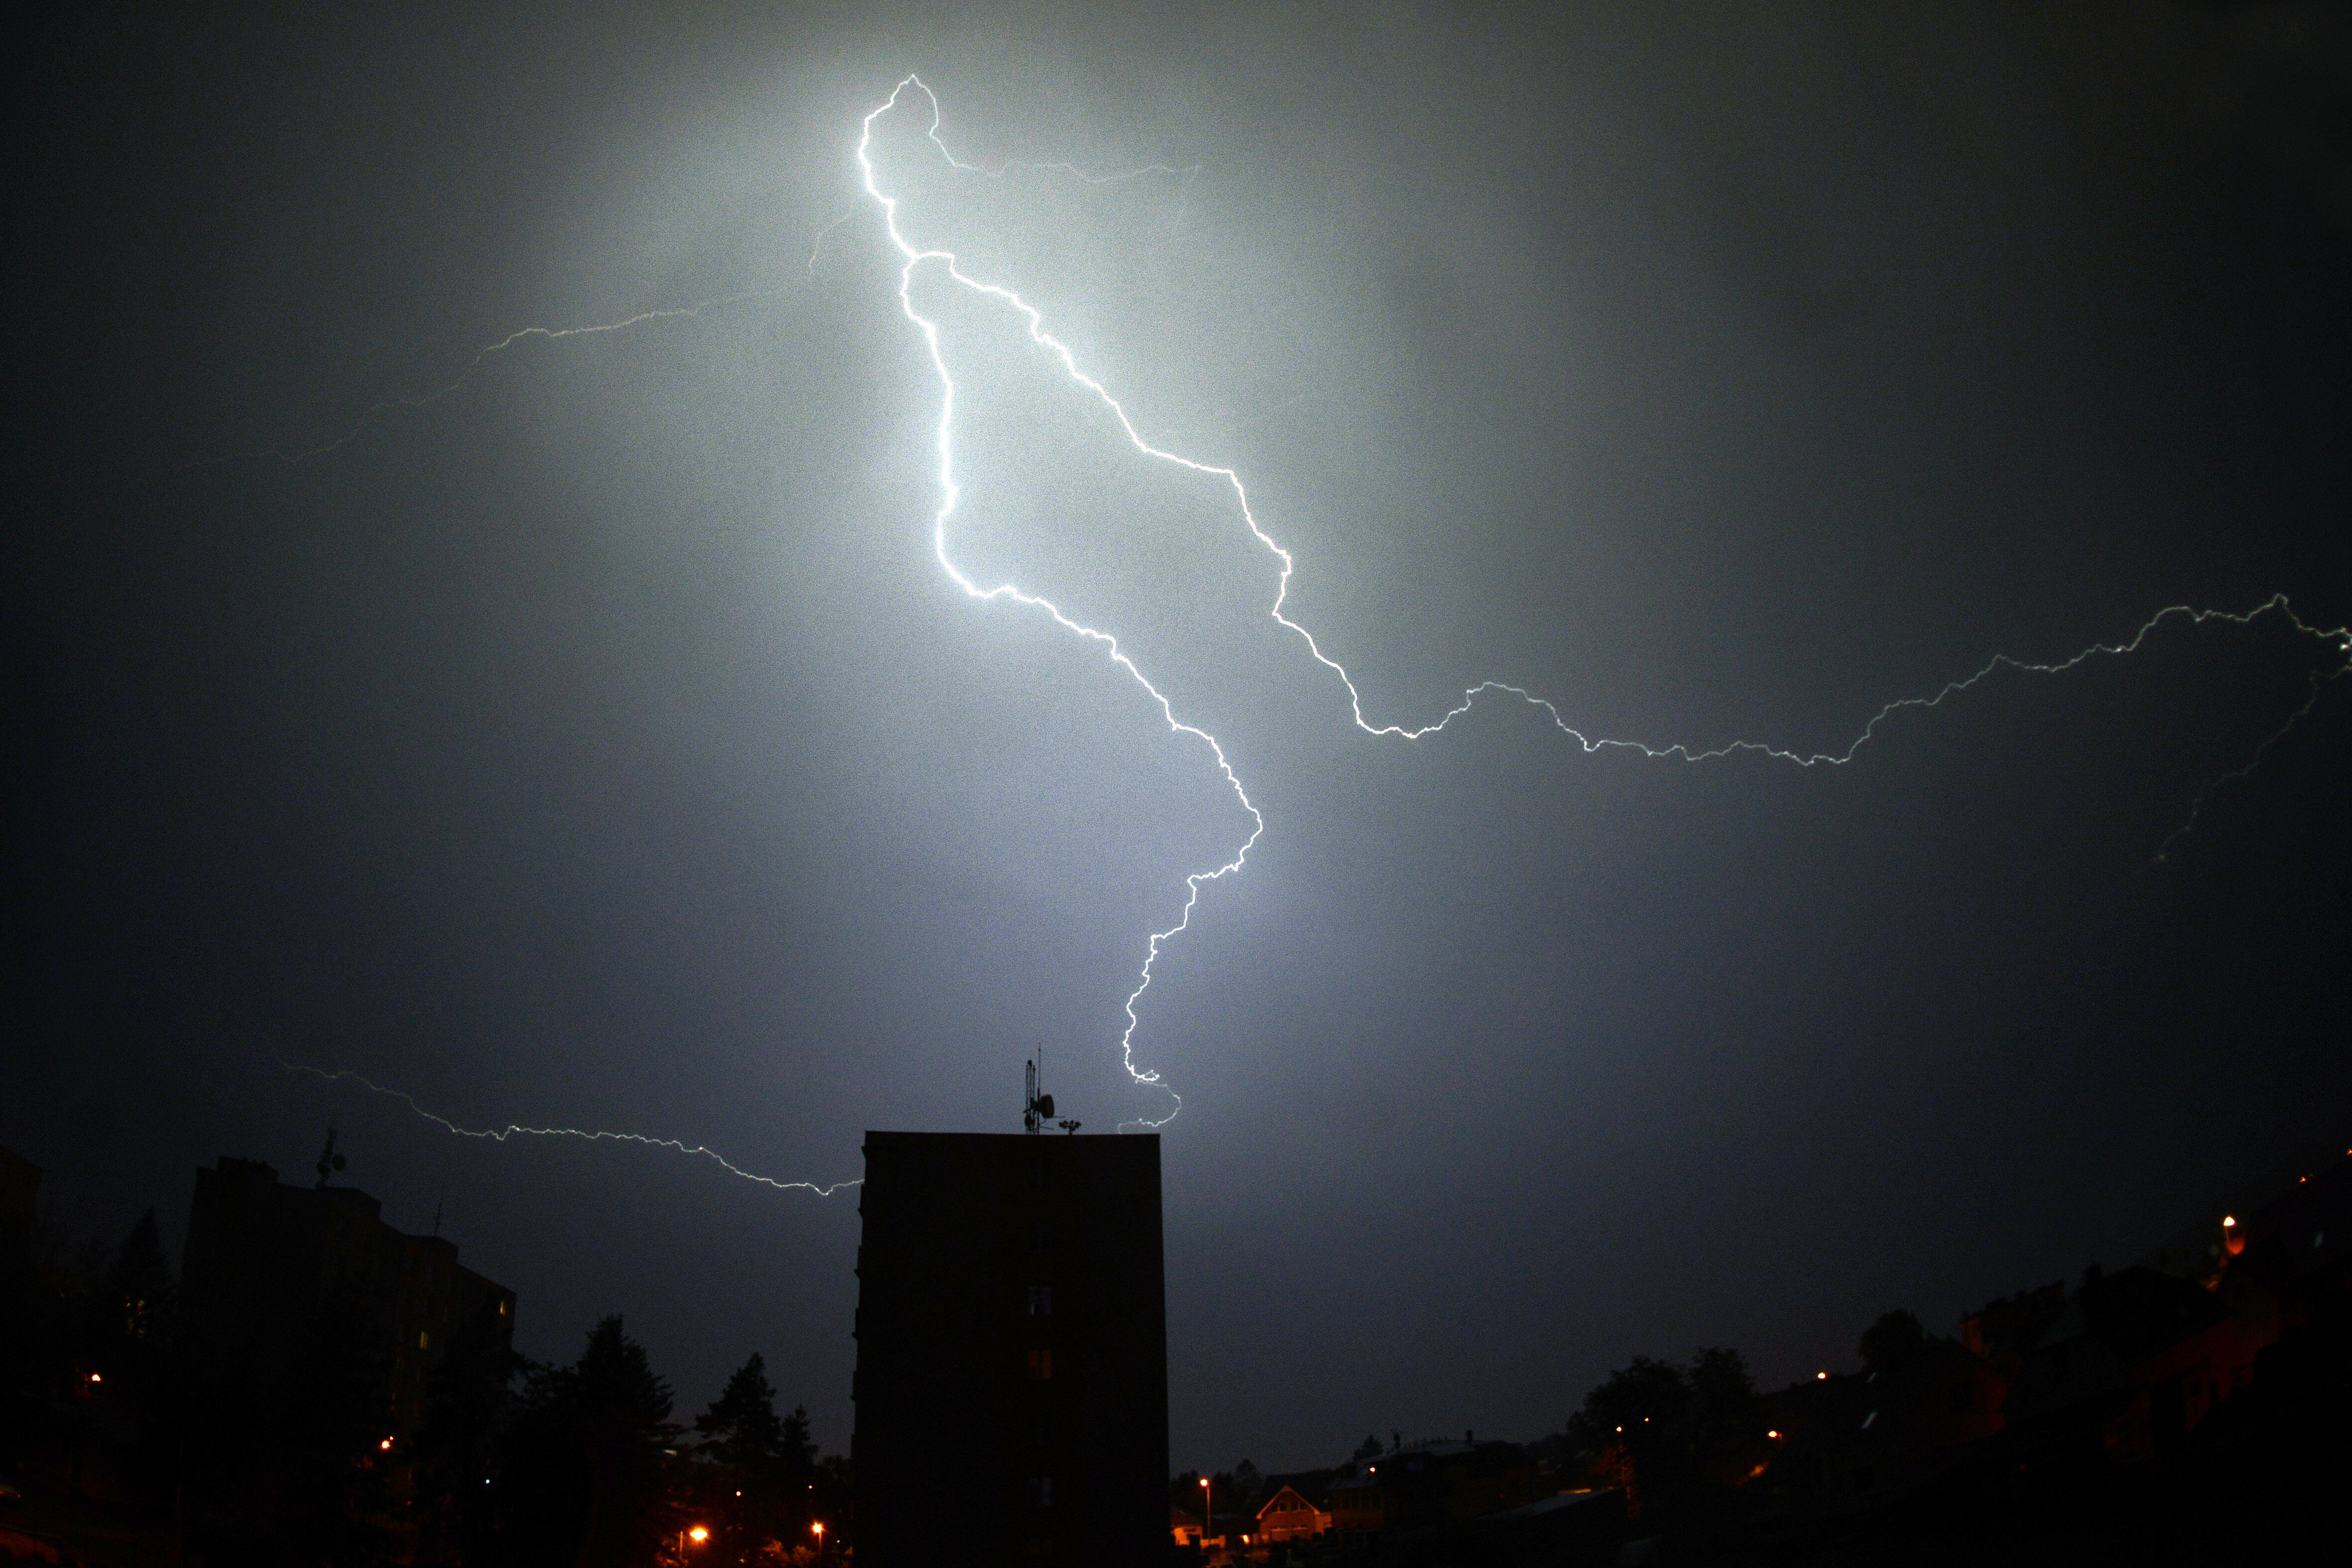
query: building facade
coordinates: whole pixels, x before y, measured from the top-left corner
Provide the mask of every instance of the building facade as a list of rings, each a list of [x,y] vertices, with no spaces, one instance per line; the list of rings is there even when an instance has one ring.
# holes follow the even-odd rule
[[[1266,1477],[1264,1500],[1255,1510],[1256,1529],[1252,1532],[1258,1541],[1275,1542],[1307,1539],[1322,1534],[1333,1527],[1333,1516],[1328,1506],[1329,1486],[1334,1471],[1313,1471]]]
[[[1150,1135],[1098,1137],[868,1132],[865,1145],[854,1447],[859,1560],[875,1568],[947,1563],[1086,1565],[1103,1568],[1162,1562],[1169,1538],[1166,1351],[1159,1139]]]
[[[0,1284],[13,1286],[29,1280],[38,1193],[42,1173],[40,1167],[5,1148],[0,1148]]]
[[[515,1300],[513,1292],[458,1264],[457,1246],[436,1237],[409,1237],[382,1220],[380,1201],[354,1188],[290,1186],[267,1163],[223,1156],[213,1169],[198,1168],[183,1265],[184,1328],[195,1386],[222,1403],[266,1418],[305,1350],[328,1321],[383,1378],[394,1447],[414,1436],[424,1422],[432,1374],[459,1334],[479,1335],[501,1352],[511,1343]]]

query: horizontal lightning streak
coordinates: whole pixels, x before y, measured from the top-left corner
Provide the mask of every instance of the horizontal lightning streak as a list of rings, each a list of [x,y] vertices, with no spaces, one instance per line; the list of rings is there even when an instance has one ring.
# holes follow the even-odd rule
[[[503,1143],[514,1136],[574,1139],[588,1142],[617,1142],[665,1149],[710,1160],[736,1177],[781,1190],[804,1190],[827,1197],[845,1187],[862,1185],[862,1178],[826,1185],[803,1181],[783,1181],[745,1170],[707,1147],[634,1133],[566,1128],[541,1128],[510,1123],[499,1129],[469,1129],[424,1108],[407,1092],[376,1084],[356,1071],[322,1069],[312,1066],[281,1061],[279,1065],[289,1071],[310,1074],[331,1082],[353,1081],[378,1095],[399,1100],[418,1115],[458,1136]]]
[[[1997,654],[1969,676],[1950,681],[1933,696],[1900,699],[1885,704],[1842,752],[1802,752],[1756,742],[1736,741],[1696,751],[1681,742],[1660,746],[1619,739],[1591,738],[1567,723],[1551,702],[1514,685],[1491,680],[1466,689],[1464,701],[1434,723],[1413,731],[1392,725],[1374,729],[1358,716],[1358,723],[1371,733],[1417,739],[1442,730],[1454,719],[1468,711],[1480,693],[1490,690],[1508,692],[1545,710],[1560,731],[1574,739],[1588,754],[1610,748],[1632,750],[1646,757],[1703,762],[1748,752],[1805,767],[1847,764],[1891,715],[1911,709],[1934,709],[2003,668],[2029,674],[2059,675],[2099,656],[2123,656],[2137,651],[2147,637],[2167,621],[2181,617],[2192,626],[2216,621],[2248,626],[2263,616],[2277,613],[2296,633],[2333,644],[2347,656],[2347,664],[2315,676],[2312,698],[2289,720],[2289,725],[2309,712],[2322,683],[2352,671],[2352,628],[2323,628],[2305,623],[2294,614],[2285,596],[2280,594],[2250,612],[2237,613],[2173,605],[2152,615],[2126,642],[2095,644],[2062,660],[2037,663]],[[2285,732],[2284,729],[2262,743],[2264,751]],[[2252,763],[2224,777],[2242,776]]]
[[[856,155],[866,194],[881,210],[888,237],[902,259],[898,299],[921,335],[942,388],[937,440],[941,502],[934,516],[933,547],[940,565],[967,595],[984,601],[1005,599],[1045,613],[1072,633],[1099,643],[1155,701],[1171,730],[1202,741],[1255,826],[1233,859],[1213,871],[1189,875],[1182,917],[1171,929],[1151,934],[1139,983],[1126,1000],[1121,1060],[1136,1081],[1160,1085],[1160,1075],[1134,1066],[1132,1038],[1139,1023],[1136,1011],[1164,943],[1187,929],[1202,884],[1237,872],[1266,826],[1213,734],[1177,719],[1168,698],[1141,673],[1111,635],[1072,619],[1051,601],[1007,583],[983,590],[958,567],[947,549],[947,524],[961,497],[954,467],[953,427],[957,386],[942,353],[940,325],[917,310],[910,294],[917,267],[936,261],[957,285],[1020,313],[1031,338],[1056,361],[1069,379],[1102,403],[1138,453],[1221,481],[1230,488],[1247,531],[1280,563],[1271,618],[1303,640],[1313,659],[1335,675],[1347,692],[1354,725],[1370,736],[1416,741],[1443,731],[1489,692],[1507,694],[1538,709],[1587,754],[1612,749],[1695,763],[1749,753],[1804,767],[1845,765],[1897,712],[1935,709],[2003,668],[2027,674],[2059,675],[2095,658],[2128,656],[2166,622],[2182,618],[2193,626],[2215,620],[2242,626],[2275,613],[2298,634],[2335,647],[2344,662],[2313,675],[2310,697],[2242,767],[2212,781],[2198,795],[2189,821],[2164,843],[2158,860],[2190,828],[2210,793],[2252,770],[2263,754],[2316,704],[2324,685],[2352,672],[2352,628],[2315,626],[2295,616],[2283,594],[2243,614],[2178,605],[2158,611],[2123,643],[2095,643],[2064,658],[2039,663],[2000,654],[1930,696],[1897,699],[1882,707],[1843,750],[1809,752],[1742,739],[1706,747],[1592,736],[1569,723],[1553,702],[1515,684],[1493,679],[1467,688],[1461,702],[1430,724],[1375,723],[1366,716],[1360,690],[1344,666],[1323,650],[1310,630],[1284,614],[1296,559],[1260,525],[1238,471],[1156,447],[1143,437],[1118,399],[1079,366],[1071,349],[1044,328],[1042,312],[1010,289],[969,276],[950,250],[917,248],[898,226],[898,201],[878,186],[870,153],[875,124],[913,87],[931,103],[928,138],[951,168],[997,177],[1013,167],[1064,173],[1097,184],[1146,173],[1181,174],[1189,185],[1197,167],[1180,171],[1162,164],[1120,175],[1091,177],[1069,164],[1010,164],[992,170],[958,160],[941,138],[940,100],[919,76],[909,74],[864,121]]]

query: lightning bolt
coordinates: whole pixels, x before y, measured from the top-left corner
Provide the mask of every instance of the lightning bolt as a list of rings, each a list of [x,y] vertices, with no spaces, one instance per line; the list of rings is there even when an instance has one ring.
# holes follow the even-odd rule
[[[932,106],[929,139],[951,165],[965,172],[990,173],[955,159],[939,136],[940,105],[927,86],[911,74],[863,122],[856,155],[866,193],[880,209],[888,238],[902,258],[898,296],[903,312],[919,331],[941,386],[941,406],[936,432],[940,502],[933,517],[932,551],[942,569],[964,594],[982,602],[1005,600],[1043,613],[1069,632],[1096,644],[1148,694],[1171,732],[1200,741],[1254,826],[1231,859],[1209,870],[1186,875],[1186,900],[1174,925],[1150,933],[1138,982],[1122,1005],[1128,1023],[1120,1037],[1121,1065],[1137,1084],[1160,1087],[1174,1101],[1166,1117],[1121,1122],[1126,1125],[1163,1126],[1181,1111],[1181,1097],[1164,1084],[1159,1072],[1135,1065],[1132,1038],[1139,1024],[1137,1005],[1150,986],[1163,945],[1188,928],[1202,886],[1237,874],[1266,826],[1214,735],[1179,718],[1170,700],[1122,648],[1114,635],[1075,620],[1052,601],[1007,581],[984,589],[958,565],[948,548],[948,525],[960,499],[952,442],[957,385],[945,358],[939,324],[917,310],[911,293],[917,269],[926,262],[938,262],[959,286],[1019,312],[1032,339],[1053,353],[1067,374],[1110,407],[1139,448],[1198,471],[1224,473],[1146,446],[1106,387],[1081,370],[1069,348],[1044,330],[1042,313],[1008,288],[982,281],[964,271],[952,252],[914,247],[898,226],[898,200],[880,189],[870,153],[874,123],[897,104],[909,84],[920,89]],[[1041,166],[1077,174],[1070,164]]]
[[[401,1100],[418,1115],[458,1136],[503,1143],[516,1136],[574,1139],[593,1142],[627,1142],[706,1158],[738,1178],[780,1190],[806,1190],[824,1198],[844,1188],[862,1185],[862,1178],[826,1185],[804,1181],[783,1181],[741,1168],[708,1147],[640,1134],[593,1130],[533,1127],[512,1123],[495,1129],[468,1129],[423,1107],[409,1093],[373,1082],[355,1071],[325,1069],[307,1065],[280,1061],[286,1070],[312,1075],[329,1082],[353,1081],[377,1095]]]
[[[2064,658],[2037,663],[1998,653],[1972,673],[1948,682],[1932,695],[1897,699],[1882,707],[1843,750],[1807,752],[1758,741],[1737,740],[1705,747],[1593,736],[1570,723],[1552,701],[1516,684],[1493,679],[1466,688],[1460,702],[1433,721],[1418,727],[1368,719],[1360,690],[1346,668],[1323,649],[1310,630],[1284,613],[1296,560],[1261,524],[1238,471],[1154,446],[1143,436],[1118,398],[1080,365],[1068,345],[1045,329],[1042,312],[1011,288],[970,275],[950,250],[916,247],[899,226],[899,199],[880,187],[871,155],[875,124],[913,89],[930,104],[928,139],[950,167],[997,178],[1012,168],[1064,173],[1097,184],[1133,175],[1091,176],[1067,163],[1010,164],[992,170],[958,159],[942,138],[940,100],[918,74],[909,74],[863,121],[856,155],[866,195],[879,210],[887,236],[900,258],[898,297],[901,310],[920,334],[941,389],[936,439],[940,502],[932,519],[932,552],[946,574],[968,596],[985,602],[1004,600],[1044,614],[1069,632],[1095,643],[1147,693],[1171,731],[1202,742],[1255,826],[1232,859],[1212,870],[1189,874],[1181,916],[1172,927],[1151,933],[1137,984],[1125,1000],[1121,1062],[1135,1082],[1159,1087],[1177,1102],[1166,1118],[1119,1124],[1162,1126],[1181,1110],[1181,1101],[1155,1071],[1136,1067],[1132,1039],[1139,1024],[1137,1009],[1165,944],[1188,928],[1203,885],[1238,874],[1266,826],[1214,735],[1178,718],[1170,699],[1142,673],[1112,634],[1073,619],[1052,601],[1007,581],[983,588],[959,566],[949,550],[949,525],[960,500],[954,443],[957,384],[942,349],[940,326],[915,307],[912,287],[919,268],[933,263],[961,289],[1019,315],[1032,341],[1057,363],[1069,381],[1101,403],[1137,452],[1229,486],[1241,521],[1255,541],[1278,563],[1277,586],[1269,612],[1345,689],[1355,727],[1372,737],[1414,742],[1442,731],[1492,692],[1542,710],[1555,728],[1589,754],[1612,749],[1692,764],[1749,753],[1806,768],[1848,765],[1890,717],[1906,710],[1936,709],[2000,670],[2057,676],[2095,658],[2127,657],[2168,621],[2247,625],[2275,615],[2298,635],[2333,648],[2341,662],[2312,675],[2310,697],[2243,766],[2211,782],[2199,794],[2188,822],[2158,848],[2158,861],[2191,826],[2211,792],[2252,771],[2266,752],[2315,706],[2325,686],[2352,672],[2352,628],[2315,626],[2295,616],[2283,594],[2243,614],[2177,604],[2154,613],[2124,642],[2095,643]],[[1141,173],[1193,174],[1198,172],[1154,165]]]

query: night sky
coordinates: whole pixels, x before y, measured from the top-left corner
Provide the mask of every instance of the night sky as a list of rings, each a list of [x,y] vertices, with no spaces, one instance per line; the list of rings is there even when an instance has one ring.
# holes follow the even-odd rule
[[[1353,675],[1372,723],[1428,724],[1486,679],[1525,686],[1589,736],[1843,752],[1878,710],[2010,657],[2060,661],[2177,605],[2352,620],[2352,32],[2332,5],[1865,4],[1821,7],[800,6],[73,7],[12,50],[5,640],[13,828],[0,1141],[45,1166],[44,1218],[111,1244],[152,1202],[176,1239],[197,1163],[236,1153],[302,1181],[331,1121],[356,1184],[520,1294],[520,1348],[569,1359],[596,1314],[621,1310],[692,1415],[751,1350],[833,1448],[848,1443],[856,1196],[773,1191],[674,1152],[561,1140],[463,1141],[389,1100],[280,1066],[355,1070],[466,1126],[576,1126],[685,1140],[781,1181],[854,1179],[865,1128],[1015,1131],[1025,1056],[1090,1137],[1170,1104],[1120,1070],[1118,1037],[1145,942],[1252,826],[1206,756],[1096,648],[1031,611],[967,598],[931,557],[939,391],[854,157],[860,119],[920,71],[960,159],[1144,173],[949,169],[909,97],[875,132],[908,232],[1030,299],[1154,443],[1241,472],[1262,525],[1297,556],[1287,610]],[[2313,687],[2343,656],[2282,622],[2162,624],[2136,653],[2045,676],[1999,670],[1935,710],[1895,712],[1845,767],[1589,754],[1524,702],[1491,700],[1417,742],[1365,735],[1338,679],[1268,616],[1277,573],[1218,485],[1140,458],[1020,331],[929,271],[916,280],[963,387],[957,557],[1107,628],[1233,762],[1267,827],[1159,961],[1134,1047],[1185,1100],[1163,1135],[1174,1460],[1333,1463],[1367,1432],[1537,1436],[1628,1357],[1736,1345],[1768,1384],[1852,1363],[1860,1330],[1897,1305],[1948,1333],[1963,1308],[2148,1249],[2352,1137],[2347,813],[2352,681]]]

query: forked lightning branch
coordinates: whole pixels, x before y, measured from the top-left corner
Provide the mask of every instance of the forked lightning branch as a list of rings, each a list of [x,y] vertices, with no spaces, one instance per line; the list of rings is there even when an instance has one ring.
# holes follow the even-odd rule
[[[982,587],[958,564],[951,549],[951,528],[960,499],[955,442],[959,384],[944,351],[940,325],[914,304],[915,281],[921,268],[935,268],[956,286],[1021,318],[1032,342],[1076,385],[1100,402],[1138,453],[1223,482],[1230,489],[1235,520],[1278,564],[1277,586],[1268,612],[1344,689],[1355,727],[1373,737],[1417,741],[1443,731],[1490,692],[1541,709],[1556,729],[1589,754],[1610,749],[1693,763],[1750,753],[1807,768],[1847,765],[1889,717],[1906,710],[1936,708],[2000,669],[2055,676],[2098,657],[2119,657],[2137,651],[2154,631],[2168,621],[2247,625],[2269,616],[2336,653],[2339,662],[2314,677],[2311,697],[2262,745],[2263,751],[2315,704],[2322,685],[2352,670],[2352,629],[2315,627],[2295,616],[2282,595],[2243,614],[2174,605],[2156,612],[2126,640],[2092,645],[2062,659],[2034,663],[2000,654],[1928,696],[1898,699],[1883,705],[1840,752],[1803,752],[1764,742],[1736,740],[1702,747],[1595,736],[1572,726],[1553,702],[1518,685],[1490,679],[1467,688],[1459,703],[1428,724],[1376,723],[1365,714],[1360,693],[1343,664],[1327,654],[1308,629],[1284,613],[1296,560],[1261,524],[1238,471],[1157,447],[1141,434],[1120,400],[1079,364],[1070,347],[1046,329],[1042,312],[1009,286],[968,273],[953,251],[913,245],[899,225],[900,202],[878,180],[872,153],[876,125],[915,92],[928,110],[927,141],[950,167],[963,174],[996,174],[956,158],[940,134],[941,105],[928,85],[911,73],[864,121],[856,154],[866,193],[876,205],[901,263],[897,294],[900,308],[920,334],[940,387],[936,434],[940,500],[933,518],[932,548],[940,564],[958,587],[978,600],[1011,602],[1047,616],[1068,632],[1101,645],[1108,657],[1140,686],[1171,730],[1203,743],[1254,825],[1229,861],[1185,877],[1186,895],[1175,924],[1150,933],[1137,984],[1125,1000],[1121,1062],[1137,1083],[1160,1087],[1175,1102],[1167,1116],[1121,1124],[1160,1126],[1173,1119],[1181,1103],[1156,1072],[1135,1065],[1138,1009],[1165,944],[1189,927],[1203,886],[1237,874],[1267,827],[1215,736],[1179,718],[1171,700],[1122,649],[1115,634],[1075,620],[1051,600],[1008,581]],[[1068,163],[1034,166],[1076,174]]]
[[[938,564],[957,588],[977,601],[1021,605],[1095,646],[1141,689],[1170,731],[1204,747],[1252,826],[1223,863],[1185,875],[1182,904],[1172,924],[1149,933],[1137,980],[1124,1000],[1120,1063],[1134,1081],[1169,1095],[1167,1115],[1120,1123],[1162,1127],[1181,1110],[1181,1098],[1135,1057],[1139,1009],[1165,946],[1189,928],[1206,886],[1237,876],[1268,826],[1217,737],[1181,717],[1175,703],[1138,665],[1110,630],[1081,623],[1052,600],[1010,581],[982,584],[957,563],[953,530],[961,497],[957,455],[959,383],[943,344],[942,327],[914,302],[918,277],[929,268],[987,306],[1013,313],[1035,347],[1071,384],[1101,403],[1137,453],[1220,482],[1230,489],[1234,519],[1277,565],[1276,588],[1267,613],[1344,691],[1354,725],[1370,737],[1414,742],[1437,734],[1490,693],[1533,706],[1587,755],[1610,749],[1691,765],[1748,753],[1804,768],[1848,765],[1891,716],[1907,710],[1934,710],[2000,670],[2055,677],[2095,658],[2131,656],[2166,623],[2248,625],[2273,618],[2327,657],[2311,674],[2309,692],[2240,766],[2212,782],[2208,790],[2242,776],[2316,704],[2327,685],[2352,672],[2352,628],[2317,626],[2298,617],[2282,595],[2242,613],[2177,605],[2155,611],[2126,639],[2092,644],[2065,658],[2034,662],[1998,654],[1931,694],[1893,700],[1871,715],[1842,751],[1806,752],[1745,738],[1705,745],[1595,736],[1574,726],[1552,701],[1518,684],[1491,679],[1468,687],[1456,705],[1427,723],[1377,722],[1366,715],[1360,693],[1345,667],[1284,611],[1296,561],[1262,525],[1237,471],[1155,446],[1139,431],[1122,402],[1047,327],[1042,312],[1008,284],[971,274],[952,250],[914,245],[900,224],[901,199],[886,187],[873,157],[876,126],[919,97],[929,147],[960,174],[1001,177],[1013,170],[1102,184],[1126,175],[1089,175],[1070,163],[1012,164],[992,171],[956,158],[941,135],[941,107],[928,85],[911,73],[863,119],[855,153],[863,187],[898,259],[898,303],[924,344],[940,392],[935,434],[938,503],[932,517],[931,547]],[[467,1129],[423,1109],[403,1091],[382,1088],[353,1074],[297,1068],[395,1097],[456,1135],[501,1142],[517,1135],[637,1143],[709,1159],[745,1181],[824,1196],[856,1183],[785,1182],[745,1171],[702,1146],[633,1133],[513,1125],[493,1130]],[[689,307],[645,312],[623,321],[560,331],[529,328],[482,352],[488,353],[525,337],[558,340],[697,313],[717,300]],[[1154,165],[1129,173],[1191,176],[1193,171]],[[2200,793],[2187,821],[2158,852],[2189,829],[2205,798]]]

